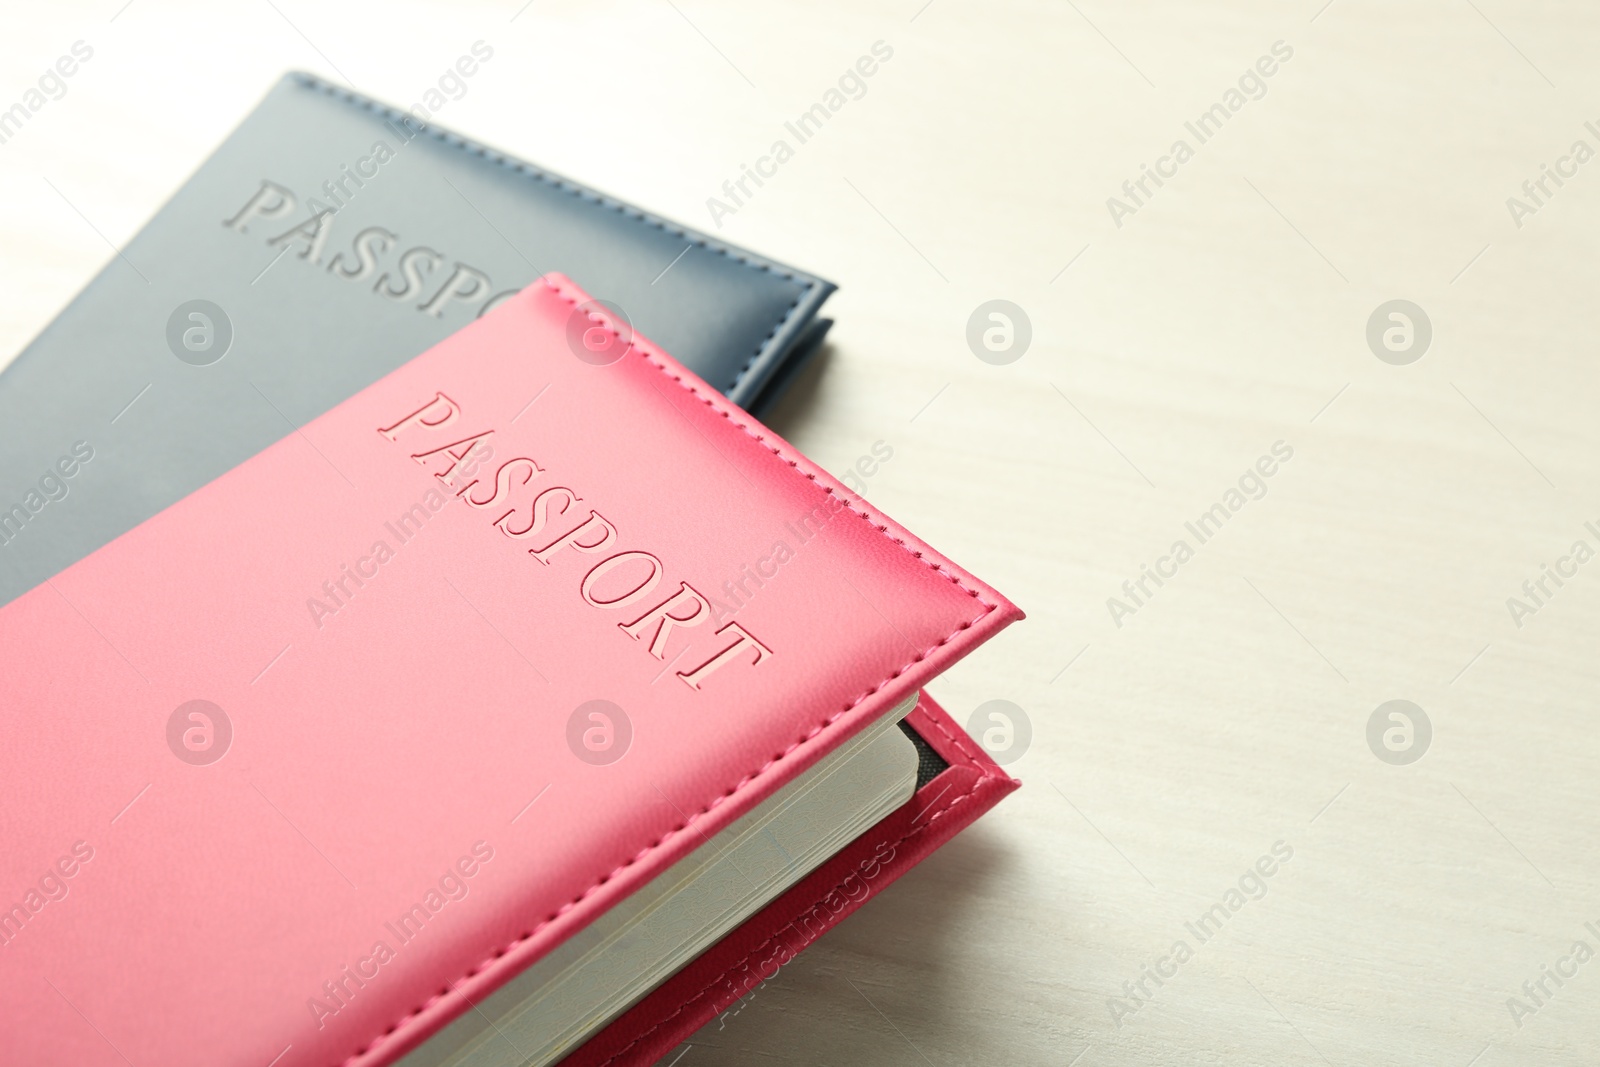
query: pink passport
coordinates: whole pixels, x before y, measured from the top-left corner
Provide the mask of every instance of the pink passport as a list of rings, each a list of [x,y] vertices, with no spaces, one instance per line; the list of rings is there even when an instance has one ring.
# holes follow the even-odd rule
[[[8,1064],[325,1067],[390,1064],[911,694],[1021,613],[1005,599],[860,499],[647,341],[631,336],[564,278],[553,276],[0,611],[3,837],[0,865],[0,1062]],[[649,1064],[1016,786],[925,696],[909,721],[949,766],[894,813],[605,1028],[567,1063]]]

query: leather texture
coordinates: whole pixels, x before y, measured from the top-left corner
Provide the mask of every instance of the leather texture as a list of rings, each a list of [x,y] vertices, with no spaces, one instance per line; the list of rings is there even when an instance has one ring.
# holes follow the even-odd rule
[[[20,668],[0,674],[0,775],[7,783],[0,907],[23,906],[3,942],[1,1062],[306,1067],[386,1064],[680,858],[1022,614],[1013,605],[858,498],[675,361],[638,336],[607,366],[591,353],[617,326],[563,277],[551,277],[0,610],[0,645]],[[586,758],[585,706],[609,700],[630,737],[614,763]],[[220,760],[197,766],[187,733],[197,699],[232,730]],[[747,572],[763,576],[729,619],[717,594]],[[574,496],[529,537],[535,492]],[[63,883],[51,866],[81,848],[93,854]]]
[[[0,376],[0,601],[8,601],[395,369],[546,271],[562,270],[742,406],[769,403],[781,388],[785,366],[816,349],[815,314],[834,287],[822,279],[735,248],[441,129],[305,74],[288,75],[136,237]],[[95,453],[58,499],[47,499],[38,482],[80,440]],[[189,317],[195,299],[211,302],[211,347],[203,350],[206,325]]]
[[[905,720],[947,764],[946,769],[920,787],[911,800],[703,954],[562,1062],[562,1067],[650,1067],[721,1014],[723,1027],[736,1028],[737,1003],[772,979],[802,951],[1018,787],[932,698],[922,693],[917,708]]]

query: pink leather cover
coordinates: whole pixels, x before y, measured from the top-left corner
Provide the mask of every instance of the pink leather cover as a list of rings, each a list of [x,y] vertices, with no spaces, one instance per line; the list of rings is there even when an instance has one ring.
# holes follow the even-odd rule
[[[950,765],[922,787],[911,800],[695,960],[566,1059],[561,1067],[646,1067],[657,1062],[719,1014],[729,1012],[738,1000],[774,978],[795,956],[1019,786],[924,692],[908,722]],[[737,1021],[725,1019],[723,1026],[737,1028]]]
[[[327,1067],[389,1063],[731,821],[1012,620],[1018,609],[871,508],[642,338],[608,366],[592,350],[622,347],[611,322],[564,279],[552,276],[302,429],[0,610],[3,854],[0,858],[0,1064]],[[597,699],[620,706],[607,763],[586,747],[583,705]]]

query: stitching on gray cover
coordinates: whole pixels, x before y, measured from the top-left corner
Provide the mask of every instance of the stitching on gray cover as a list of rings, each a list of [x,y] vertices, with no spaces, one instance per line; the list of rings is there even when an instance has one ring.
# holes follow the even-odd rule
[[[801,302],[819,287],[817,279],[802,279],[792,272],[753,260],[709,239],[695,235],[660,218],[530,164],[453,133],[426,124],[423,133],[441,142],[573,194],[577,197],[689,242],[696,246],[721,255],[747,268],[766,272],[791,283],[803,286],[803,291],[760,343],[726,389],[730,391],[739,387],[778,332],[788,326]],[[295,72],[289,76],[300,84],[377,114],[402,121],[415,121],[413,116],[359,93],[334,85],[308,73]]]

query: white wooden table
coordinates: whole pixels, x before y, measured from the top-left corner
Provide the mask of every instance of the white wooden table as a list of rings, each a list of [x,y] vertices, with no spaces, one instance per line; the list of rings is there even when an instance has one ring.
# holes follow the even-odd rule
[[[286,68],[306,68],[408,104],[479,38],[496,56],[437,121],[841,283],[829,356],[772,421],[836,473],[881,442],[894,453],[866,483],[872,500],[1021,603],[1031,617],[949,673],[934,691],[961,720],[988,699],[1013,700],[1031,719],[1032,744],[1010,767],[1027,787],[828,936],[729,1017],[674,1054],[683,1067],[718,1064],[1479,1064],[1583,1064],[1600,1041],[1600,964],[1571,956],[1575,940],[1600,953],[1599,563],[1560,562],[1578,539],[1600,551],[1600,373],[1594,368],[1600,163],[1568,159],[1575,140],[1599,151],[1598,20],[1584,5],[1509,0],[991,3],[950,0],[761,5],[701,0],[584,5],[408,2],[103,0],[7,10],[0,39],[2,108],[81,39],[94,55],[0,152],[0,362],[17,352],[166,198]],[[734,211],[714,220],[707,204],[881,41],[893,54]],[[980,361],[965,338],[974,309],[997,298],[1024,309],[1032,342],[1012,363]],[[1368,718],[1390,699],[1420,706],[1433,732],[1420,761],[1387,763],[1368,745]],[[1367,321],[1394,299],[1422,308],[1432,332],[1424,352],[1415,311],[1374,354]],[[1228,496],[1278,441],[1293,457]],[[1535,601],[1522,591],[1549,564],[1570,574]],[[1206,539],[1185,528],[1220,503]]]

